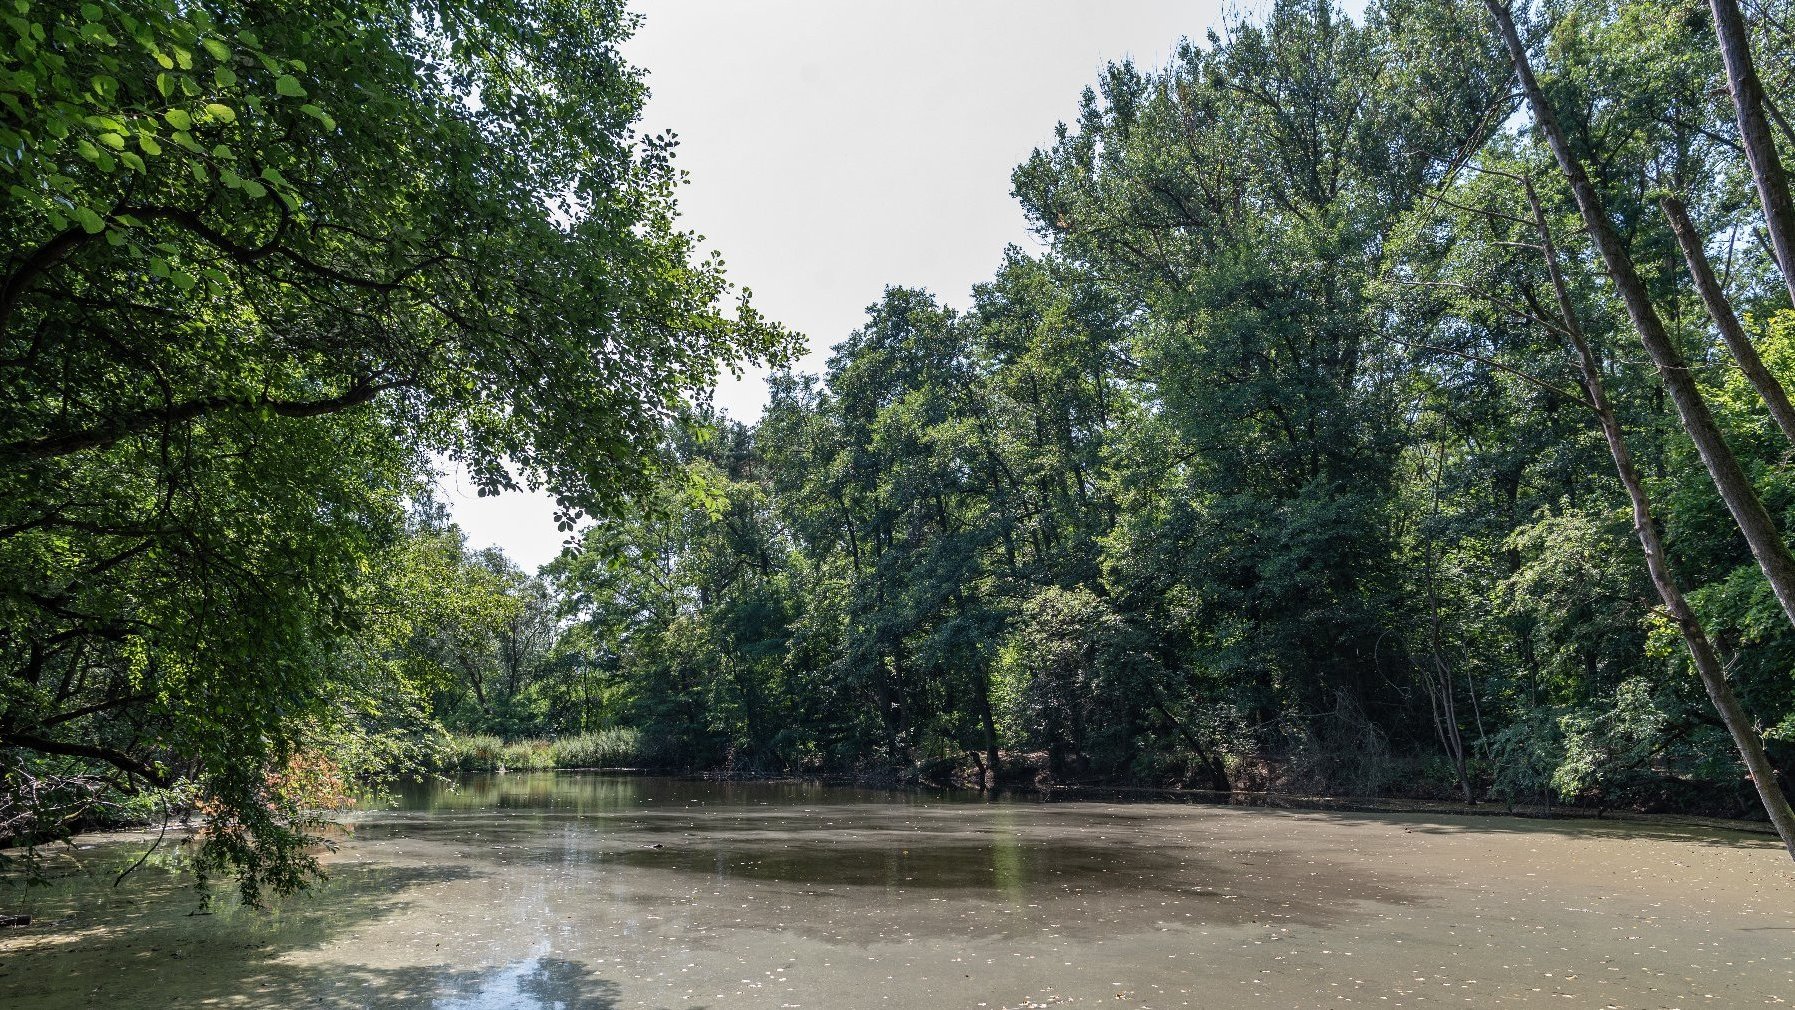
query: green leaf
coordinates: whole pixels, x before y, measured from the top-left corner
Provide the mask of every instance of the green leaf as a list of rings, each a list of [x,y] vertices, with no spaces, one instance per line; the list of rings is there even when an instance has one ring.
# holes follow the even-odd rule
[[[292,98],[303,98],[308,94],[297,78],[290,75],[282,75],[276,79],[276,90],[282,96]]]
[[[211,118],[227,123],[234,123],[237,117],[235,111],[227,105],[216,103],[209,103],[203,107],[205,112]]]
[[[217,39],[208,37],[201,40],[201,44],[214,59],[221,62],[228,60],[232,54],[229,47]]]
[[[77,206],[72,211],[75,220],[87,234],[97,234],[105,229],[105,224],[102,218],[90,208],[83,206]]]
[[[192,118],[189,113],[181,109],[169,109],[164,113],[163,117],[173,129],[182,131],[191,130],[193,123]]]
[[[314,104],[301,105],[301,111],[319,121],[325,129],[333,131],[335,127],[335,120],[320,107]]]

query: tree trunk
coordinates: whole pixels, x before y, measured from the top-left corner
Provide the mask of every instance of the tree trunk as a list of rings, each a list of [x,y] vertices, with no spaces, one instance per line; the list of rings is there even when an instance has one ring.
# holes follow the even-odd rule
[[[975,679],[977,691],[977,700],[984,737],[986,754],[986,766],[984,778],[984,787],[988,789],[997,787],[999,778],[1000,764],[997,737],[990,700],[989,679],[989,670],[980,670]]]
[[[1766,96],[1752,59],[1746,25],[1736,0],[1709,0],[1734,106],[1740,136],[1756,186],[1770,235],[1771,244],[1792,299],[1795,299],[1795,217],[1795,207],[1766,112]]]
[[[1574,346],[1590,406],[1596,411],[1615,467],[1629,496],[1635,529],[1644,553],[1650,577],[1668,614],[1679,629],[1704,688],[1727,729],[1750,774],[1760,800],[1791,857],[1795,859],[1795,817],[1765,751],[1760,735],[1734,694],[1713,646],[1674,578],[1656,526],[1650,502],[1601,379],[1600,366],[1581,329],[1560,265],[1550,229],[1530,180],[1525,188],[1539,234],[1564,331]]]
[[[1508,10],[1497,0],[1484,0],[1510,53],[1512,62],[1534,116],[1572,190],[1584,222],[1627,309],[1628,314],[1710,476],[1791,623],[1795,625],[1795,561],[1757,493],[1731,451],[1697,387],[1689,366],[1665,329],[1621,239],[1611,222],[1589,177],[1573,153],[1552,108],[1534,76],[1523,45]]]
[[[1660,204],[1681,246],[1691,276],[1708,312],[1744,375],[1765,402],[1774,421],[1791,443],[1795,445],[1795,410],[1784,387],[1763,363],[1708,262],[1703,242],[1682,204],[1673,197],[1663,196]]]

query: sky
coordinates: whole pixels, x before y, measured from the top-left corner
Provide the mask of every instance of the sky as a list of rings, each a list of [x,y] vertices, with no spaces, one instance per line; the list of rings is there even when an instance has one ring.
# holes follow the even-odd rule
[[[1199,38],[1220,19],[1220,0],[636,0],[644,25],[623,49],[627,60],[648,71],[652,95],[640,125],[647,132],[679,135],[678,163],[691,177],[680,198],[683,223],[723,255],[734,283],[750,288],[760,311],[806,336],[810,350],[798,367],[820,373],[831,346],[850,335],[888,284],[926,288],[957,308],[967,304],[971,287],[994,273],[1008,244],[1037,248],[1010,190],[1010,173],[1034,148],[1051,144],[1056,123],[1075,118],[1080,94],[1110,61],[1128,58],[1145,68],[1164,65],[1181,37]],[[528,571],[552,559],[562,547],[547,496],[520,492],[479,500],[463,475],[449,474],[440,489],[473,549],[497,544]],[[764,369],[719,382],[715,401],[735,418],[752,422],[764,408]]]

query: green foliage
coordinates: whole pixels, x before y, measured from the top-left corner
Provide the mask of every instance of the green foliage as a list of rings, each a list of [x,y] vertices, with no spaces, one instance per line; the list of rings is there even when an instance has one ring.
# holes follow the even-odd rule
[[[721,270],[675,222],[672,141],[635,133],[644,81],[616,52],[634,21],[621,5],[14,3],[0,30],[17,58],[0,71],[0,249],[0,771],[42,802],[0,808],[0,833],[36,840],[56,825],[178,793],[211,816],[206,868],[239,874],[247,897],[305,880],[307,826],[339,788],[395,769],[460,771],[610,765],[935,776],[953,767],[1182,785],[1577,800],[1743,813],[1751,793],[1651,593],[1607,448],[1582,401],[1523,179],[1561,248],[1566,304],[1592,347],[1681,580],[1780,768],[1795,769],[1795,638],[1646,367],[1536,136],[1514,126],[1509,67],[1477,6],[1378,0],[1356,21],[1325,0],[1282,0],[1149,68],[1114,64],[1011,182],[1044,252],[1011,250],[962,311],[921,290],[889,287],[816,376],[775,372],[765,415],[750,427],[695,407],[719,369],[784,356],[791,338],[728,296]],[[1755,206],[1700,2],[1557,0],[1521,11],[1539,71],[1751,479],[1785,526],[1795,515],[1787,447],[1709,325],[1655,201],[1666,190],[1690,206],[1771,369],[1795,379],[1795,313],[1753,231]],[[466,466],[484,493],[526,484],[555,494],[574,548],[537,575],[465,544],[423,492],[442,459]],[[1787,91],[1792,40],[1776,16],[1759,39],[1773,96]]]
[[[976,765],[1143,782],[1662,805],[1745,813],[1750,793],[1654,600],[1602,434],[1582,405],[1520,178],[1533,178],[1565,261],[1570,305],[1604,365],[1608,391],[1661,515],[1674,566],[1725,652],[1748,708],[1766,725],[1787,727],[1794,704],[1792,635],[1652,379],[1629,351],[1630,331],[1533,136],[1511,128],[1508,60],[1478,6],[1379,1],[1355,21],[1327,2],[1289,0],[1179,49],[1165,68],[1107,67],[1070,122],[1014,172],[1014,191],[1048,251],[1034,258],[1014,249],[961,313],[925,292],[890,287],[817,376],[776,374],[762,421],[677,447],[687,475],[667,482],[654,513],[603,525],[551,573],[568,615],[602,661],[617,715],[678,764],[852,772]],[[1757,243],[1702,4],[1574,2],[1534,9],[1539,71],[1590,152],[1602,188],[1766,498],[1786,516],[1795,509],[1781,438],[1704,323],[1654,199],[1661,187],[1678,191],[1724,247],[1730,282],[1775,370],[1790,376],[1789,314]],[[1777,729],[1772,754],[1787,768],[1795,758]]]
[[[537,583],[492,558],[465,560],[424,497],[443,461],[466,466],[483,494],[526,485],[554,494],[565,530],[585,515],[616,514],[657,483],[664,441],[723,368],[784,355],[791,338],[732,297],[720,268],[676,222],[673,141],[636,133],[644,80],[617,52],[635,22],[622,3],[174,3],[167,0],[7,1],[0,26],[8,57],[0,80],[0,520],[0,748],[12,768],[71,760],[106,789],[64,791],[36,823],[80,823],[86,797],[195,782],[208,825],[203,866],[238,876],[246,898],[297,887],[311,870],[306,809],[283,772],[294,759],[323,752],[357,775],[420,763],[449,672],[481,671],[496,652],[501,683],[469,726],[511,732],[549,720],[584,729],[543,642],[555,612]]]
[[[627,767],[638,763],[642,748],[640,733],[632,728],[614,727],[608,729],[557,739],[551,745],[552,764],[558,768],[608,768]]]
[[[498,736],[480,734],[470,735],[452,734],[438,751],[432,764],[433,770],[447,774],[529,770],[621,768],[642,764],[641,734],[631,728],[615,727],[608,729],[550,740],[528,739],[508,743]]]

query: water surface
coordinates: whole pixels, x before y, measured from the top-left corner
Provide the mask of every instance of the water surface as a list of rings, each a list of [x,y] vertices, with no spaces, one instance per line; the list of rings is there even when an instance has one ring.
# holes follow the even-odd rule
[[[1346,815],[1163,804],[989,802],[970,794],[894,793],[794,784],[737,784],[584,774],[479,776],[455,788],[417,787],[388,809],[355,816],[318,891],[255,913],[224,899],[200,916],[177,848],[114,890],[111,876],[142,854],[150,835],[106,840],[60,857],[50,886],[0,885],[0,910],[32,913],[34,926],[0,933],[0,1006],[45,1008],[132,1005],[565,1009],[1137,1006],[1170,1007],[1397,1005],[1754,1006],[1795,998],[1795,871],[1765,840],[1719,832],[1493,818]]]

